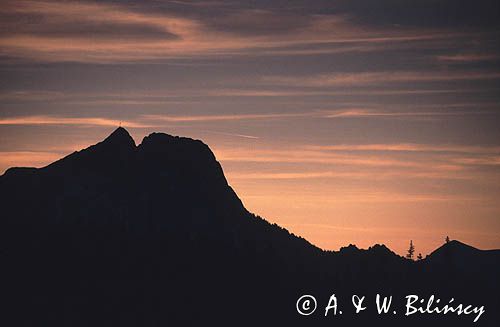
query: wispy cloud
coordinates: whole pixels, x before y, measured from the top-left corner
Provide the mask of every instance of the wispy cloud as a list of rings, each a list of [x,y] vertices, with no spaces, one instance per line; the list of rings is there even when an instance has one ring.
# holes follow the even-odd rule
[[[426,82],[449,81],[478,80],[483,80],[500,79],[500,72],[459,72],[453,71],[449,72],[401,71],[386,71],[384,72],[368,72],[319,74],[312,76],[266,76],[262,78],[264,83],[275,85],[301,86],[306,87],[321,87],[344,86],[354,86],[375,85],[399,82]]]
[[[238,178],[273,179],[335,178],[362,178],[366,179],[397,178],[458,179],[476,179],[479,172],[478,167],[483,166],[500,167],[500,148],[493,146],[443,145],[409,144],[355,144],[353,145],[308,145],[298,146],[293,149],[264,149],[260,148],[244,149],[216,149],[217,156],[222,162],[233,163],[255,163],[272,167],[279,165],[293,164],[302,166],[321,167],[321,170],[265,172],[238,174]]]
[[[484,156],[480,157],[460,157],[451,159],[452,162],[458,164],[462,165],[479,166],[500,166],[500,153],[495,154],[497,155]]]
[[[442,152],[446,153],[449,152],[479,154],[489,154],[500,153],[500,146],[484,146],[454,145],[439,145],[425,144],[403,143],[398,144],[368,144],[336,145],[317,145],[307,146],[307,148],[318,150],[339,151],[375,151],[406,152]]]
[[[312,150],[304,148],[299,148],[292,150],[269,149],[267,150],[262,149],[258,150],[240,149],[228,149],[221,151],[217,151],[218,157],[221,161],[234,162],[276,163],[303,163],[352,166],[387,167],[424,168],[429,168],[429,162],[420,162],[407,159],[395,158],[387,156],[363,155],[357,155],[334,153],[328,151],[316,150]],[[450,167],[441,163],[434,163],[433,168],[448,170]]]
[[[312,110],[300,112],[243,113],[202,115],[197,114],[183,115],[157,114],[149,114],[139,115],[132,119],[125,119],[102,117],[73,117],[53,115],[37,115],[6,117],[0,119],[0,125],[57,125],[90,126],[117,126],[121,125],[131,128],[138,128],[159,127],[168,124],[206,123],[229,122],[260,120],[269,120],[286,121],[292,119],[345,119],[370,118],[374,119],[385,118],[393,118],[416,119],[462,116],[485,115],[495,114],[494,111],[404,111],[387,111],[367,109],[336,109],[332,110]]]
[[[160,56],[179,56],[183,54],[214,50],[214,35],[204,29],[198,21],[173,15],[135,12],[125,6],[97,3],[34,1],[17,1],[5,7],[6,14],[28,15],[33,14],[39,15],[44,18],[42,25],[34,24],[33,29],[23,33],[20,25],[11,26],[11,30],[20,32],[0,36],[0,45],[4,54],[13,56],[28,57],[50,61],[83,61],[110,62],[114,60],[120,60],[124,61],[156,58]],[[152,39],[148,37],[131,39],[118,37],[104,33],[97,33],[90,28],[75,31],[80,37],[75,39],[74,35],[66,37],[60,35],[56,37],[50,33],[38,34],[38,29],[47,29],[47,25],[61,26],[63,24],[74,27],[75,21],[77,25],[91,26],[101,26],[105,24],[114,24],[118,26],[108,29],[113,33],[120,30],[119,25],[131,26],[131,30],[143,30],[147,37],[154,30],[158,37]],[[220,39],[219,47],[235,47],[234,41],[226,39]],[[200,36],[206,31],[205,37]],[[162,31],[164,36],[159,35]]]
[[[178,115],[145,115],[141,117],[144,119],[150,121],[180,122],[201,122],[224,121],[254,120],[269,119],[285,118],[304,117],[314,115],[314,113],[274,113],[252,114],[245,114],[207,115],[184,115],[186,116]]]
[[[372,29],[368,32],[353,23],[348,15],[318,15],[271,11],[261,9],[235,8],[214,19],[212,15],[181,15],[181,11],[170,11],[165,9],[155,12],[124,4],[89,2],[32,1],[8,1],[0,10],[4,16],[24,17],[41,16],[40,22],[33,21],[29,24],[23,24],[21,19],[14,20],[10,19],[3,22],[4,30],[11,32],[0,34],[0,50],[3,55],[13,57],[47,61],[63,61],[104,63],[149,61],[198,56],[211,57],[266,54],[268,50],[277,51],[281,48],[287,48],[281,55],[296,55],[303,51],[292,47],[304,48],[311,44],[324,44],[335,45],[354,44],[353,48],[329,49],[330,53],[336,51],[381,51],[386,44],[416,42],[453,37],[458,37],[449,31],[417,30]]]
[[[158,127],[170,123],[199,123],[232,121],[277,119],[312,116],[316,114],[312,113],[270,113],[266,114],[241,114],[211,115],[141,115],[132,120],[124,120],[100,117],[71,117],[42,115],[24,116],[0,118],[0,125],[50,125],[111,126],[116,126],[123,125],[124,127],[137,128]],[[242,136],[253,137],[247,135],[239,134]],[[215,133],[223,133],[221,132],[212,132]]]
[[[442,179],[465,180],[472,180],[473,176],[462,174],[448,174],[437,171],[402,171],[372,172],[355,170],[353,171],[300,171],[278,172],[236,172],[228,171],[228,178],[231,180],[299,180],[304,179],[308,180],[319,179],[331,179],[356,180],[360,181],[369,180],[375,181],[395,179],[429,179],[438,180]]]
[[[53,91],[33,90],[19,90],[17,91],[8,91],[0,92],[0,100],[5,102],[12,101],[42,101],[62,99],[65,98],[65,94],[62,92]]]
[[[463,53],[465,54],[443,55],[439,55],[435,57],[439,61],[448,62],[465,63],[474,62],[487,61],[500,60],[500,55],[496,54],[480,53]]]
[[[324,117],[327,118],[404,118],[409,119],[413,118],[440,117],[461,116],[482,115],[486,115],[494,113],[494,111],[398,111],[388,111],[360,109],[350,109],[346,110],[335,110],[330,113],[325,113]]]
[[[97,126],[112,126],[116,127],[120,125],[133,128],[150,127],[152,126],[130,121],[123,121],[105,118],[95,117],[82,118],[49,116],[40,115],[38,116],[15,117],[9,118],[0,118],[0,125],[77,125],[86,126],[90,125]]]
[[[178,104],[205,104],[209,101],[215,101],[231,98],[273,98],[290,103],[296,103],[297,99],[303,98],[310,102],[309,98],[358,97],[393,97],[419,95],[476,94],[496,92],[495,89],[477,88],[438,88],[420,89],[416,88],[400,89],[383,88],[367,89],[324,89],[320,88],[310,89],[288,88],[271,89],[260,86],[255,87],[187,89],[183,88],[151,91],[146,92],[134,90],[119,93],[113,92],[70,92],[43,90],[13,90],[0,92],[0,100],[6,105],[34,105],[41,101],[45,103],[49,102],[55,105],[98,107],[115,105],[130,106],[135,106],[142,110],[147,106],[153,106],[157,107]],[[428,109],[439,109],[443,116],[459,115],[476,114],[488,114],[497,109],[497,103],[467,103],[417,104],[411,105],[405,102],[401,105],[406,111],[398,110],[397,106],[380,105],[380,100],[376,99],[369,102],[365,101],[362,105],[345,102],[337,104],[339,108],[323,109],[323,114],[331,113],[330,118],[362,116],[366,117],[389,116],[397,116],[397,112],[411,116],[405,112],[414,112],[424,116],[426,111],[435,116],[439,115]],[[205,115],[182,115],[156,114],[162,120],[190,121],[199,120],[238,120],[239,113],[231,115],[218,115],[214,113]],[[286,113],[279,112],[262,114],[262,118],[268,118],[273,115],[290,117],[315,116],[321,115],[320,109],[306,112]],[[443,111],[443,109],[468,108],[475,109],[461,112],[451,110]],[[244,114],[249,119],[259,119],[260,114]],[[328,103],[329,99],[322,101]]]

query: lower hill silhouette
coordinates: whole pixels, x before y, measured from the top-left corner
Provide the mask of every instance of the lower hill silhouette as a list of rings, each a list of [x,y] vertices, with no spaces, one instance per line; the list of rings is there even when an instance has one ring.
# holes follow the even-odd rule
[[[157,133],[149,134],[138,147],[125,129],[119,128],[102,142],[70,155],[43,168],[11,168],[0,177],[1,241],[4,298],[8,304],[3,318],[10,322],[4,326],[189,326],[210,325],[233,326],[329,326],[333,325],[366,326],[428,325],[433,326],[463,325],[498,326],[500,301],[500,252],[478,250],[456,241],[447,243],[423,260],[415,262],[400,257],[383,245],[376,245],[367,250],[360,250],[351,245],[336,252],[321,250],[300,237],[247,211],[226,180],[220,165],[209,148],[200,141]],[[424,298],[435,295],[446,301],[453,296],[457,303],[485,305],[486,311],[475,324],[473,316],[419,314],[405,317],[404,298],[409,293]],[[296,302],[303,294],[314,294],[319,306],[314,315],[304,316],[297,313]],[[394,296],[394,309],[398,314],[377,315],[374,299],[377,293]],[[343,315],[324,315],[326,305],[333,292],[338,298]],[[351,300],[352,294],[365,295],[367,310],[355,315]]]

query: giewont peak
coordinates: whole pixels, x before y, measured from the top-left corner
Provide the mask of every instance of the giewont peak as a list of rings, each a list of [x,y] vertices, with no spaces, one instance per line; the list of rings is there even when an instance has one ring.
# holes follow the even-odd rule
[[[106,144],[107,144],[115,146],[119,146],[136,147],[135,141],[134,140],[126,129],[122,127],[119,127],[114,131],[101,143]]]

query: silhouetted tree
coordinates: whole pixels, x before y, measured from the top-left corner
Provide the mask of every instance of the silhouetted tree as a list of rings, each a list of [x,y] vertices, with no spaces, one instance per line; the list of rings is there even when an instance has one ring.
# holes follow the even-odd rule
[[[415,249],[414,245],[413,244],[412,240],[411,239],[410,244],[407,255],[406,254],[406,258],[411,259],[409,260],[413,260]]]
[[[422,260],[423,258],[421,253],[419,253],[417,257],[417,260]]]
[[[446,236],[445,242],[448,243],[450,242],[450,240],[449,236]]]

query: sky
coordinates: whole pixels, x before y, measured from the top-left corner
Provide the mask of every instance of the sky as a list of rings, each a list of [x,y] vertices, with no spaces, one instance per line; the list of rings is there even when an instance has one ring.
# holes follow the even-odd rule
[[[380,242],[403,255],[412,239],[418,253],[425,255],[444,243],[446,235],[483,249],[500,248],[500,32],[500,5],[499,1],[418,0],[292,0],[216,1],[39,1],[1,1],[0,7],[0,174],[12,166],[42,166],[103,139],[121,124],[140,143],[143,137],[155,131],[201,139],[211,147],[222,165],[227,178],[248,209],[323,248],[335,250],[352,243],[363,249]]]

